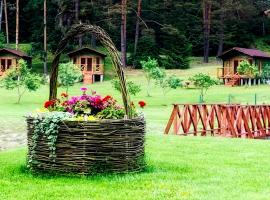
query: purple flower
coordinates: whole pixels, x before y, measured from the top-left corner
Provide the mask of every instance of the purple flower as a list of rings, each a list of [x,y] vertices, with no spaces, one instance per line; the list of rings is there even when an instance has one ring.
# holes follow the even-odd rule
[[[85,92],[85,91],[89,90],[87,88],[83,87],[81,88],[80,89],[80,90]]]

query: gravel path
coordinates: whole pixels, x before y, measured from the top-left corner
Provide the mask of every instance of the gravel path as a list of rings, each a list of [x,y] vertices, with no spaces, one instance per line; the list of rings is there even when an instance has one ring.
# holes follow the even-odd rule
[[[1,120],[0,122],[3,126],[0,129],[0,151],[8,149],[10,149],[26,145],[27,140],[26,129],[24,121],[16,122],[7,121]]]

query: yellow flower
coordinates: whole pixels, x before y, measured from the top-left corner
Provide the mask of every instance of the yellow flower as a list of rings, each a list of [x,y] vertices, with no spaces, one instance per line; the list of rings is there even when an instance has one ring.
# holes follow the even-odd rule
[[[36,109],[36,112],[39,113],[44,113],[48,112],[48,109],[44,108],[39,108],[41,109]]]
[[[88,116],[87,120],[90,121],[95,121],[97,119],[93,116],[91,115],[89,116]]]

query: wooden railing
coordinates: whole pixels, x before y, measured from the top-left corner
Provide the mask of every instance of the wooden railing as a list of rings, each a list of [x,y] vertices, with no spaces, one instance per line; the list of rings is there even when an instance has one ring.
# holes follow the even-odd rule
[[[231,76],[235,74],[234,71],[234,69],[230,67],[223,67],[225,68],[221,67],[223,68],[217,68],[217,76],[218,78],[222,78]]]
[[[81,66],[81,69],[83,73],[87,72],[98,73],[104,73],[104,65],[103,64],[99,64],[99,69],[101,70],[97,71],[96,69],[97,67],[96,66],[92,66],[92,71],[87,71],[87,66],[85,65]]]
[[[173,125],[173,133],[176,135],[192,135],[196,136],[198,135],[205,136],[209,134],[209,132],[211,136],[218,136],[240,138],[265,138],[270,137],[270,105],[242,105],[234,104],[236,105],[220,104],[173,104],[173,110],[165,130],[165,134],[169,134],[171,128]]]

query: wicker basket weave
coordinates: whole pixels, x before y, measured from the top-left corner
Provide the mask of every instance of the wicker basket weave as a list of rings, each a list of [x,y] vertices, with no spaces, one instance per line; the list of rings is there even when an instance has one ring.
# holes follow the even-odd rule
[[[69,121],[61,123],[56,144],[56,156],[55,160],[51,159],[46,137],[44,136],[40,137],[36,142],[36,148],[33,150],[33,131],[34,129],[33,118],[27,118],[28,130],[28,161],[30,157],[36,161],[34,162],[28,162],[32,170],[37,172],[44,171],[67,173],[72,173],[87,174],[109,172],[121,173],[128,172],[136,172],[140,171],[145,167],[144,156],[145,124],[144,118],[140,118],[124,120],[105,120],[90,122],[75,122]]]

